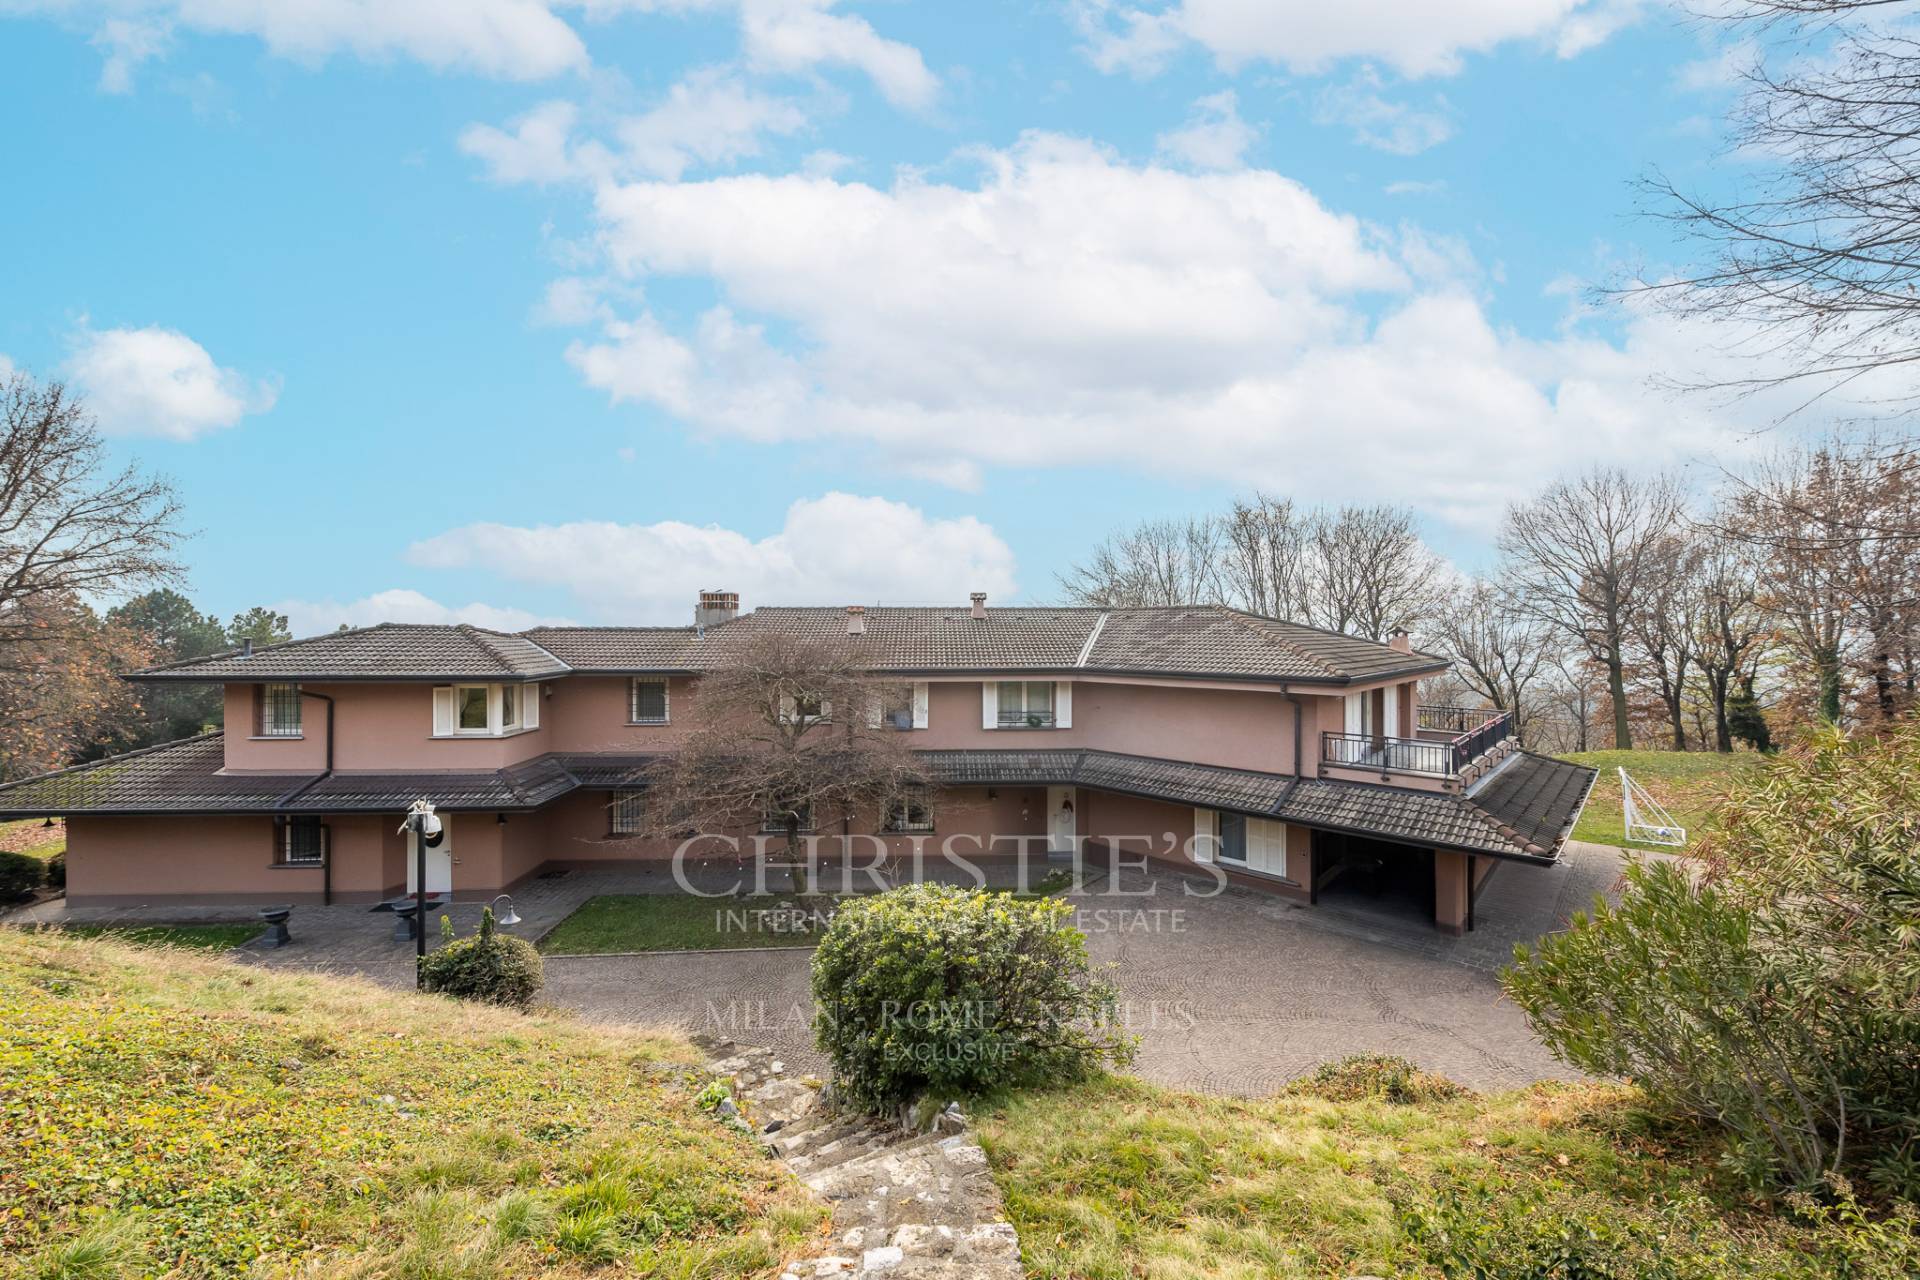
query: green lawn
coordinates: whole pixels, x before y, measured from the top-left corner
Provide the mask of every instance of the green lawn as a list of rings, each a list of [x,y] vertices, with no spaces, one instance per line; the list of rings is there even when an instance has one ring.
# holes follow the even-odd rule
[[[1729,785],[1760,766],[1765,758],[1749,750],[1730,754],[1637,750],[1625,751],[1610,750],[1568,754],[1561,758],[1594,767],[1600,772],[1591,796],[1572,834],[1573,839],[1626,847],[1655,849],[1659,846],[1623,840],[1623,819],[1618,769],[1623,767],[1660,802],[1687,831],[1689,846],[1711,829],[1713,804]]]
[[[834,906],[831,898],[709,898],[678,894],[670,895],[602,895],[591,898],[539,941],[541,951],[562,956],[628,952],[812,946]]]
[[[787,1261],[817,1252],[824,1208],[804,1195],[749,1135],[701,1111],[686,1070],[698,1055],[680,1038],[515,1013],[315,974],[283,973],[52,931],[0,930],[0,1279],[131,1280],[135,1277],[333,1280],[578,1280],[582,1277],[773,1278]]]
[[[1247,1101],[1201,1096],[1113,1077],[1080,1086],[1018,1095],[985,1105],[977,1112],[984,1144],[1034,1280],[1241,1280],[1369,1275],[1428,1280],[1576,1280],[1875,1277],[1910,1277],[1920,1265],[1920,1237],[1899,1226],[1878,1243],[1840,1227],[1797,1222],[1783,1206],[1763,1206],[1747,1196],[1705,1150],[1693,1150],[1637,1112],[1631,1091],[1612,1085],[1544,1085],[1517,1092],[1408,1104],[1292,1097]]]
[[[692,895],[601,895],[590,899],[539,940],[540,951],[560,956],[636,952],[813,946],[829,921],[838,899],[832,895],[700,898]],[[1027,898],[1056,895],[1071,884],[1071,872],[1057,869],[1031,885],[1026,893],[996,890]]]
[[[65,826],[60,823],[49,829],[41,818],[0,823],[0,850],[23,853],[44,861],[64,852],[66,848]]]
[[[64,925],[59,932],[86,937],[109,937],[137,945],[179,947],[193,950],[224,951],[244,944],[259,936],[265,925],[256,923],[231,923],[226,924],[134,926],[98,925]]]

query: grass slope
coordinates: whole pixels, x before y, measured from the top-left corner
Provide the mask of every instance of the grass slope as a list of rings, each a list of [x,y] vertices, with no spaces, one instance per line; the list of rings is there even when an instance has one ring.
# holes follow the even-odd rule
[[[1687,831],[1690,846],[1712,828],[1711,812],[1718,799],[1743,776],[1760,767],[1766,757],[1746,751],[1731,754],[1637,750],[1606,750],[1569,754],[1559,757],[1597,769],[1600,776],[1570,838],[1623,847],[1656,849],[1662,846],[1623,841],[1623,816],[1618,769],[1624,767]]]
[[[0,1277],[299,1275],[305,1280],[557,1277],[587,1272],[713,1278],[771,1274],[782,1257],[802,1253],[821,1216],[747,1135],[718,1123],[695,1107],[683,1072],[692,1050],[676,1038],[586,1027],[558,1017],[520,1015],[338,979],[261,971],[185,951],[0,929]]]
[[[58,931],[76,937],[108,937],[139,945],[183,948],[193,950],[224,952],[250,941],[264,932],[264,924],[242,923],[192,925],[61,925]]]
[[[66,847],[65,823],[57,821],[51,829],[39,818],[0,823],[0,851],[19,852],[44,861],[64,852]]]
[[[1380,1101],[1330,1102],[1304,1097],[1249,1101],[1204,1097],[1110,1077],[1082,1087],[1014,1096],[980,1109],[981,1134],[1033,1277],[1087,1280],[1382,1276],[1498,1280],[1802,1280],[1910,1276],[1920,1264],[1920,1240],[1910,1229],[1799,1222],[1750,1202],[1718,1176],[1707,1154],[1679,1149],[1635,1112],[1631,1092],[1614,1086],[1545,1085],[1496,1096],[1394,1106]]]

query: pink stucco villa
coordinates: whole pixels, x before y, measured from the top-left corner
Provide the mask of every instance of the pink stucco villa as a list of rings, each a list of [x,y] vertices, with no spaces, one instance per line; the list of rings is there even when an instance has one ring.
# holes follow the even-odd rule
[[[135,681],[223,684],[226,730],[0,786],[0,817],[63,815],[68,823],[68,896],[75,906],[377,902],[410,889],[416,863],[398,826],[409,801],[432,800],[447,826],[427,860],[428,890],[486,898],[549,870],[669,859],[673,844],[632,836],[649,761],[671,750],[701,678],[740,638],[773,628],[849,637],[886,681],[912,690],[885,720],[909,738],[941,786],[928,803],[873,817],[868,830],[895,845],[965,835],[989,858],[1023,836],[1048,849],[1212,865],[1233,881],[1310,904],[1329,894],[1397,894],[1430,906],[1439,930],[1471,929],[1475,896],[1494,873],[1526,875],[1555,861],[1594,780],[1592,770],[1519,750],[1504,713],[1420,704],[1417,683],[1447,667],[1400,636],[1383,644],[1220,607],[1120,608],[988,607],[984,595],[952,608],[764,608],[740,615],[733,593],[702,592],[692,627],[549,627],[513,634],[466,626],[378,625],[131,673]]]

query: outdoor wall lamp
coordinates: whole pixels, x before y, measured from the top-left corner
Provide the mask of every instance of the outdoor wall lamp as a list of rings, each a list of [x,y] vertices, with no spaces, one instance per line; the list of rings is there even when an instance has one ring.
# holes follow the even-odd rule
[[[498,926],[504,928],[510,928],[521,923],[522,919],[515,910],[510,895],[502,893],[492,900],[490,907],[503,901],[506,903],[505,911],[496,914],[495,921]]]

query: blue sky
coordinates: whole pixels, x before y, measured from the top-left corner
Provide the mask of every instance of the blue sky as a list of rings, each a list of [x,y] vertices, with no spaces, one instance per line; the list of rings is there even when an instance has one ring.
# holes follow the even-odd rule
[[[12,125],[0,221],[0,353],[16,368],[77,384],[124,455],[175,477],[188,503],[192,595],[219,613],[278,602],[303,630],[383,619],[682,621],[699,586],[736,588],[751,603],[958,602],[976,585],[1002,598],[1050,599],[1056,573],[1112,527],[1217,506],[1256,487],[1308,501],[1380,500],[1414,505],[1434,546],[1467,567],[1484,561],[1502,504],[1595,460],[1710,469],[1746,447],[1765,407],[1672,399],[1646,379],[1712,368],[1724,340],[1648,312],[1590,309],[1582,286],[1676,254],[1660,225],[1635,216],[1631,180],[1653,168],[1707,190],[1740,174],[1719,140],[1732,83],[1724,34],[1639,0],[1376,1],[1338,6],[1259,0],[941,5],[820,0],[421,0],[0,0],[0,108]]]

